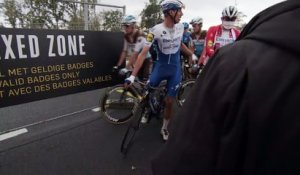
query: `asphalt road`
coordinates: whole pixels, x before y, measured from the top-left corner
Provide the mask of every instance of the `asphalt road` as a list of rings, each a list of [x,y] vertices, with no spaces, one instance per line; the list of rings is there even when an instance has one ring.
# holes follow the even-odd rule
[[[70,95],[33,102],[4,108],[0,108],[0,175],[88,175],[151,175],[150,162],[164,144],[159,133],[161,125],[161,121],[154,119],[148,124],[145,124],[138,132],[134,144],[125,158],[119,151],[122,138],[126,129],[127,125],[114,125],[109,123],[103,119],[100,112],[95,112],[91,110],[98,106],[99,99],[103,94],[104,90],[96,90],[87,92]],[[25,132],[14,137],[3,140],[1,140],[1,135],[15,130]]]

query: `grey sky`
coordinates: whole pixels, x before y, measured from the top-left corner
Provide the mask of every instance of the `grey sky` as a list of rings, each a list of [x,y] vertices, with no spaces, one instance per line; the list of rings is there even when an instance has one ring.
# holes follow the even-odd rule
[[[208,29],[209,26],[216,25],[220,23],[220,19],[221,13],[224,7],[231,5],[237,5],[238,10],[242,12],[248,16],[244,20],[247,22],[254,16],[259,12],[268,7],[277,3],[284,1],[285,0],[181,0],[186,5],[186,9],[184,10],[184,14],[180,22],[188,22],[194,17],[199,16],[203,18],[204,22],[203,29]],[[138,17],[140,13],[145,6],[145,3],[149,3],[149,0],[98,0],[99,3],[115,5],[120,6],[126,6],[126,13],[131,14]],[[0,14],[0,22],[4,22],[2,15],[4,14]],[[1,3],[4,0],[0,0]],[[105,9],[107,8],[102,8]]]
[[[186,9],[184,11],[184,15],[181,20],[181,22],[189,22],[193,17],[198,16],[202,17],[204,20],[204,24],[203,29],[207,29],[210,25],[216,25],[220,23],[220,18],[221,12],[224,7],[231,5],[237,5],[238,10],[243,12],[247,16],[244,21],[248,22],[256,14],[266,8],[277,3],[284,1],[285,0],[181,0],[186,5]],[[126,13],[131,14],[137,17],[145,6],[145,3],[150,2],[147,0],[97,0],[104,4],[110,4],[117,5],[121,6],[126,5]]]

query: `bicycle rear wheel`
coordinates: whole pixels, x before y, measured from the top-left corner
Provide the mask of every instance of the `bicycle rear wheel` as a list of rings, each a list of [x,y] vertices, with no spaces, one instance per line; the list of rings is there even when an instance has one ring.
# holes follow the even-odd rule
[[[144,105],[140,104],[137,108],[137,111],[135,111],[133,119],[128,126],[124,136],[122,140],[120,151],[126,156],[126,155],[132,144],[136,133],[139,130],[141,122],[142,115],[144,111]]]
[[[182,107],[187,97],[193,86],[195,82],[195,80],[193,79],[188,79],[190,80],[186,80],[182,82],[176,96],[176,101],[178,106],[181,107]]]
[[[104,97],[102,98],[100,102],[101,108],[102,113],[104,114],[104,118],[108,121],[114,124],[121,124],[127,122],[131,119],[135,109],[137,108],[138,104],[138,100],[134,94],[130,89],[125,89],[123,85],[117,85],[115,86],[105,93]]]

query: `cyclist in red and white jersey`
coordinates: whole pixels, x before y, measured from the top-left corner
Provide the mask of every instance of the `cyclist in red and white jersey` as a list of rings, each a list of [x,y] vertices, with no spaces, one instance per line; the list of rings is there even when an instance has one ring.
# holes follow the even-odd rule
[[[232,6],[228,6],[230,7],[226,7],[222,12],[222,14],[221,21],[222,19],[222,24],[215,26],[210,27],[208,30],[205,41],[205,49],[204,54],[201,58],[200,63],[201,64],[205,65],[208,59],[208,58],[212,57],[216,50],[221,47],[234,42],[241,32],[235,28],[234,25],[237,18],[238,11],[236,7]]]

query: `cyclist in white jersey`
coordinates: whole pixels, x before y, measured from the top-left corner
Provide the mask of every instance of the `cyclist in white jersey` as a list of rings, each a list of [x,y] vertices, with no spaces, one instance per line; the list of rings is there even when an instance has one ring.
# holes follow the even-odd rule
[[[114,70],[119,70],[121,66],[125,63],[125,65],[126,69],[131,70],[132,70],[138,54],[142,49],[144,45],[145,41],[145,37],[143,33],[136,28],[136,22],[137,22],[136,18],[132,15],[127,15],[123,17],[122,21],[122,25],[124,32],[124,41],[123,50],[119,58],[118,62],[116,66],[114,66]],[[140,75],[140,78],[148,78],[148,75],[150,71],[149,69],[151,62],[151,55],[148,53],[146,57],[147,59],[143,66],[143,74]],[[126,58],[127,58],[127,61],[125,62]]]
[[[125,80],[125,84],[130,84],[134,82],[135,77],[139,70],[142,65],[148,51],[153,43],[157,44],[158,55],[158,59],[153,70],[149,80],[149,85],[154,87],[159,85],[162,80],[167,80],[167,96],[165,100],[165,105],[163,125],[161,129],[161,134],[164,141],[168,140],[169,133],[167,128],[171,117],[172,111],[172,107],[181,78],[180,59],[180,48],[188,54],[193,60],[197,60],[197,56],[196,56],[182,43],[182,39],[184,28],[183,24],[179,23],[180,19],[183,14],[181,10],[184,6],[182,2],[178,0],[163,0],[160,4],[165,17],[163,23],[157,25],[150,29],[150,31],[146,38],[146,42],[144,48],[138,56],[134,69],[131,76]]]
[[[136,27],[136,23],[137,21],[135,17],[131,15],[126,15],[128,16],[124,16],[121,22],[123,28],[124,34],[124,43],[122,52],[119,58],[118,62],[116,66],[114,66],[114,69],[116,69],[120,68],[121,65],[124,64],[126,57],[127,57],[133,53],[135,45],[137,39],[138,31]]]

